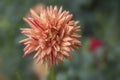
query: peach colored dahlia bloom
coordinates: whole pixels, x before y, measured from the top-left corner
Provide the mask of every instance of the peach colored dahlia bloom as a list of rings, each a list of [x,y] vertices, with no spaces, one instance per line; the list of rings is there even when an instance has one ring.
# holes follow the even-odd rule
[[[77,48],[81,45],[80,41],[77,39],[81,36],[76,33],[76,32],[80,31],[80,26],[78,26],[78,21],[71,20],[73,15],[68,12],[70,11],[62,11],[62,7],[61,6],[59,10],[55,5],[54,9],[51,5],[50,7],[40,9],[39,13],[36,13],[32,8],[30,11],[30,16],[23,18],[25,22],[26,21],[29,24],[30,28],[21,28],[22,32],[20,32],[28,37],[28,38],[21,40],[20,43],[24,43],[25,46],[24,51],[25,52],[24,55],[25,56],[32,53],[32,52],[36,52],[35,56],[34,54],[34,60],[35,58],[37,62],[51,64],[55,64],[63,61],[64,58],[71,59],[69,52]]]

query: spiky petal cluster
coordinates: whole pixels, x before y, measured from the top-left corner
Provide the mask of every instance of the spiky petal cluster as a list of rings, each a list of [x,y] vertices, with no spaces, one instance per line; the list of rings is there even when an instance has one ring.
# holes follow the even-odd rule
[[[21,28],[22,32],[20,32],[28,37],[28,38],[21,40],[20,43],[24,43],[25,46],[24,51],[24,56],[33,53],[31,52],[36,52],[36,54],[34,56],[35,59],[37,59],[37,63],[38,62],[44,63],[43,62],[50,64],[55,64],[59,62],[63,62],[63,60],[64,58],[71,59],[69,52],[77,48],[81,45],[80,41],[77,39],[81,36],[76,33],[76,32],[80,31],[80,26],[78,26],[78,21],[76,21],[72,20],[72,14],[69,13],[69,11],[62,11],[62,7],[61,6],[59,10],[55,5],[54,9],[51,5],[50,7],[40,9],[39,13],[37,13],[33,10],[31,8],[30,13],[31,15],[29,17],[25,17],[24,20],[29,24],[30,28]]]

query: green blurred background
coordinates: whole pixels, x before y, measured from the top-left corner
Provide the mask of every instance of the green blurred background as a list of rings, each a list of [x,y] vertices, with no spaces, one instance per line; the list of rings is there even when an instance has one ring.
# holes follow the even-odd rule
[[[64,10],[68,10],[74,15],[74,19],[80,21],[81,30],[80,34],[82,35],[82,38],[80,39],[82,43],[82,47],[78,50],[71,52],[72,57],[74,58],[70,61],[66,60],[65,59],[63,64],[58,65],[54,67],[54,70],[51,70],[47,77],[48,79],[49,80],[54,80],[54,76],[57,80],[120,80],[120,27],[120,0],[0,0],[0,80],[39,80],[34,78],[35,74],[30,70],[29,69],[29,64],[32,60],[31,56],[23,57],[22,58],[23,53],[22,48],[23,50],[23,45],[22,45],[17,42],[25,37],[20,33],[20,32],[19,28],[28,26],[22,19],[32,6],[33,6],[38,3],[42,3],[46,5],[52,5],[63,6]]]

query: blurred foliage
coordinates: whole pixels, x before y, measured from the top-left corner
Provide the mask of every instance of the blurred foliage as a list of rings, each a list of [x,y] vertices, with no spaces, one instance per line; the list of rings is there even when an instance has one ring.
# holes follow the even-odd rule
[[[120,35],[119,37],[120,31],[120,0],[0,0],[0,76],[0,80],[2,75],[5,75],[6,79],[2,78],[2,80],[14,80],[34,80],[33,77],[34,76],[30,70],[29,69],[29,62],[32,61],[31,57],[29,56],[24,58],[22,57],[23,53],[22,49],[24,49],[22,45],[17,42],[25,37],[24,36],[20,34],[20,32],[19,28],[22,27],[26,27],[28,26],[22,19],[32,6],[38,3],[42,3],[46,5],[52,5],[63,6],[63,8],[70,11],[74,15],[74,19],[80,21],[81,31],[82,36],[84,36],[80,39],[82,42],[82,46],[79,50],[72,52],[71,53],[73,57],[74,58],[70,61],[65,60],[63,64],[57,65],[55,68],[55,70],[51,70],[50,74],[48,74],[48,80],[54,80],[53,75],[58,80],[120,80]],[[101,41],[102,45],[99,49],[97,49],[94,53],[89,51],[89,38],[94,37]]]

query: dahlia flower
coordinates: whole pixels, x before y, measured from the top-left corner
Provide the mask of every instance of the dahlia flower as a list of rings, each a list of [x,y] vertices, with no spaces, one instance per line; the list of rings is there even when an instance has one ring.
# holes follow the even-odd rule
[[[94,37],[93,37],[89,39],[89,51],[94,52],[99,48],[103,45],[102,44],[101,41]]]
[[[54,7],[50,6],[45,8],[40,8],[37,12],[32,9],[30,11],[30,16],[22,18],[29,24],[30,28],[21,28],[21,33],[28,37],[27,38],[20,41],[20,43],[24,43],[25,46],[24,51],[24,56],[25,56],[34,52],[36,52],[34,56],[34,59],[36,59],[36,62],[39,63],[46,63],[50,65],[58,63],[63,61],[64,58],[71,59],[70,51],[73,51],[75,49],[79,48],[79,47],[81,44],[81,42],[77,39],[81,36],[76,32],[80,31],[80,26],[78,26],[78,21],[71,20],[73,15],[68,12],[70,11],[62,11],[62,7],[61,6],[59,10],[56,6]]]

